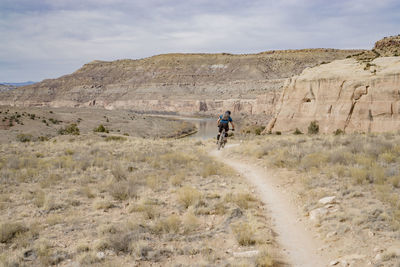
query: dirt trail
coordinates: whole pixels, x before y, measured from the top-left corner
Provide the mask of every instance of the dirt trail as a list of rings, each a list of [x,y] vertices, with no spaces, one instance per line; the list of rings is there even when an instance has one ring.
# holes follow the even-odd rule
[[[321,267],[329,265],[329,261],[319,254],[318,248],[323,245],[313,238],[313,233],[307,230],[307,225],[301,221],[301,218],[295,207],[274,180],[273,176],[266,170],[254,165],[244,163],[238,160],[230,160],[224,161],[247,179],[255,187],[261,199],[267,205],[268,215],[274,220],[274,230],[278,235],[277,239],[284,252],[286,259],[290,266],[313,267]],[[210,154],[222,162],[222,151],[213,150]],[[235,145],[228,145],[226,148],[231,147]]]

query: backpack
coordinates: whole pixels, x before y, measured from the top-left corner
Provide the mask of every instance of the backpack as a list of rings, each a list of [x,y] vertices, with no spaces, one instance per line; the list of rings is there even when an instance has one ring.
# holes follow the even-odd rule
[[[222,118],[222,120],[227,121],[229,121],[229,118],[230,116],[228,112],[225,112]]]

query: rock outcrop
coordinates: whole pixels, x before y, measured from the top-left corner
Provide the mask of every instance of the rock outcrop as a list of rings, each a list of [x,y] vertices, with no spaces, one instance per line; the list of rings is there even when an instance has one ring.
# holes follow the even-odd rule
[[[85,65],[74,73],[56,79],[48,80],[0,94],[0,105],[25,106],[77,107],[95,106],[110,109],[119,108],[150,112],[165,112],[188,113],[204,112],[212,114],[227,109],[249,114],[261,114],[272,115],[275,103],[279,99],[282,87],[286,79],[300,73],[303,69],[361,52],[361,50],[308,49],[300,50],[273,51],[249,55],[213,54],[173,54],[161,55],[139,60],[119,60],[111,62],[95,61]]]
[[[354,59],[339,60],[316,67],[304,70],[301,75],[289,79],[283,90],[282,95],[276,109],[276,115],[270,122],[265,131],[273,131],[290,132],[298,128],[305,133],[311,121],[318,121],[320,132],[325,133],[331,133],[339,129],[346,132],[377,132],[398,131],[400,127],[400,57],[379,57],[370,62],[361,62]]]

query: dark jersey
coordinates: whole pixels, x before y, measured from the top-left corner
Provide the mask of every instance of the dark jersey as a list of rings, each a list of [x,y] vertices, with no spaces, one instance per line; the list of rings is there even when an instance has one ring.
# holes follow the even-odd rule
[[[228,120],[224,120],[223,117],[223,115],[220,115],[219,119],[220,117],[220,121],[221,123],[225,123],[232,122],[233,121],[231,117],[229,116]]]

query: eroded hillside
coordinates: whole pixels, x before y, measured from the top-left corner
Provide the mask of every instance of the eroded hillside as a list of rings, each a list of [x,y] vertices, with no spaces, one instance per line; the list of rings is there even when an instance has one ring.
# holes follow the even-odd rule
[[[285,79],[301,73],[303,69],[334,60],[343,58],[363,51],[357,50],[309,49],[303,50],[272,51],[257,54],[245,55],[217,54],[170,54],[156,56],[139,60],[118,60],[112,62],[94,61],[85,65],[74,73],[55,79],[47,80],[9,92],[2,93],[0,103],[1,105],[67,107],[98,106],[110,109],[121,108],[142,111],[153,111],[186,113],[205,112],[214,113],[226,108],[249,114],[271,114],[273,106],[278,98]]]

